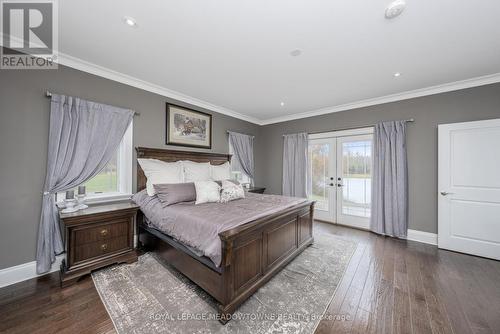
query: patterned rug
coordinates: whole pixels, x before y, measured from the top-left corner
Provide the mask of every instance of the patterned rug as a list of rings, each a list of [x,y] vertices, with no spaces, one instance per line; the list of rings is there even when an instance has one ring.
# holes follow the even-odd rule
[[[338,285],[356,248],[356,243],[327,234],[317,234],[313,245],[305,250],[243,304],[225,326],[215,320],[216,310],[215,301],[196,285],[151,253],[140,256],[137,263],[106,268],[92,274],[95,285],[118,333],[253,333],[313,333],[332,299]]]

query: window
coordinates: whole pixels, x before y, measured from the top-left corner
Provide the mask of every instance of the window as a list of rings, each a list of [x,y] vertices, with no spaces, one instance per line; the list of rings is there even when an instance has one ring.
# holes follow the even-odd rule
[[[232,178],[236,180],[242,184],[251,184],[253,183],[250,177],[247,176],[243,171],[240,164],[236,158],[234,156],[233,149],[231,143],[229,143],[229,155],[230,153],[232,155],[231,160],[231,168]]]
[[[83,184],[86,188],[87,193],[86,200],[89,203],[124,199],[129,198],[132,194],[132,176],[133,144],[133,121],[126,132],[117,150],[112,158],[101,172]],[[64,192],[57,194],[57,202],[63,201],[65,197]]]

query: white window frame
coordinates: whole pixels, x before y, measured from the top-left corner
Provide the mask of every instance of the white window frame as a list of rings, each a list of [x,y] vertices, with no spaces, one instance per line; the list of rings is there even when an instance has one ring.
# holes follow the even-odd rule
[[[233,164],[231,164],[231,172],[232,176],[234,173],[241,173],[242,179],[242,184],[249,184],[253,186],[254,182],[254,180],[247,175],[242,171],[234,171],[233,168]],[[231,163],[234,156],[234,154],[232,146],[230,142],[230,140],[228,143],[228,147],[229,153],[231,156]]]
[[[118,159],[117,170],[118,192],[110,192],[95,194],[87,194],[85,198],[85,203],[90,204],[109,202],[130,199],[132,195],[133,148],[133,119],[124,135],[124,136],[118,148],[118,153],[117,155]],[[57,193],[57,204],[64,204],[65,193]]]

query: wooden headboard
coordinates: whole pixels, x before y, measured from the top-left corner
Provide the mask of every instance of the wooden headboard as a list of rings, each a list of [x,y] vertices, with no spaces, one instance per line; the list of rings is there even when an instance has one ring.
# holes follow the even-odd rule
[[[175,150],[157,149],[153,148],[137,147],[136,150],[137,154],[137,158],[156,159],[167,162],[174,162],[182,160],[187,160],[197,162],[209,162],[213,165],[220,165],[231,160],[231,154],[225,154],[205,152],[199,152]],[[141,167],[137,162],[137,192],[138,192],[146,188],[146,177]]]

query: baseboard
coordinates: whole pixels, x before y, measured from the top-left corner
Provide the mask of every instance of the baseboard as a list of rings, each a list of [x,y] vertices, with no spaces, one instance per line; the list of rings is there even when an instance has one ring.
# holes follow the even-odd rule
[[[438,236],[434,233],[425,232],[423,231],[413,230],[409,229],[407,235],[407,240],[409,240],[424,243],[433,245],[437,245]]]
[[[40,275],[36,273],[36,261],[30,262],[7,268],[0,270],[0,288],[17,283],[30,279],[48,274],[59,270],[61,262],[65,257],[65,253],[56,257],[56,261],[52,265],[50,271],[47,273]],[[138,236],[134,235],[134,248],[138,247],[137,246],[137,237]]]
[[[36,261],[30,262],[0,270],[0,288],[30,279],[48,274],[46,273],[40,275],[36,273]],[[51,268],[48,273],[51,273],[59,270],[61,262],[65,257],[65,253],[56,257],[56,261],[52,264]]]

